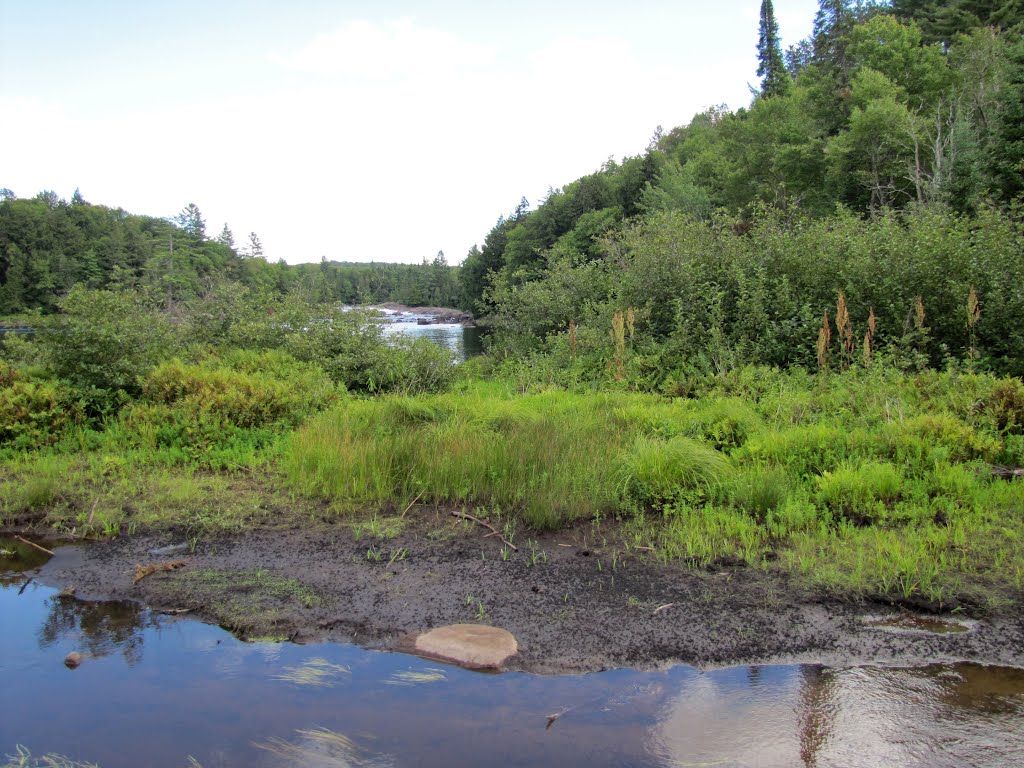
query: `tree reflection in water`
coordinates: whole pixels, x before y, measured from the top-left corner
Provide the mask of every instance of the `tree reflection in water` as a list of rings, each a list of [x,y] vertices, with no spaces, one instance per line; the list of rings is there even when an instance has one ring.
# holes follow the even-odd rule
[[[143,652],[143,630],[158,625],[158,619],[150,612],[131,602],[94,602],[78,600],[65,596],[55,596],[49,599],[49,613],[38,634],[40,648],[46,648],[66,638],[75,637],[80,644],[80,651],[94,657],[104,657],[119,651],[130,666],[141,661]]]

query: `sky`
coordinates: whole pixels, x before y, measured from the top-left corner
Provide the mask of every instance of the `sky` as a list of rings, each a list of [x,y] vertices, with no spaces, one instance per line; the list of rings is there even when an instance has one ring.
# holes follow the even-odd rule
[[[226,223],[240,246],[255,231],[268,259],[297,263],[327,260],[419,263],[443,250],[449,263],[457,264],[524,195],[534,208],[548,192],[596,170],[608,159],[642,154],[659,124],[667,131],[712,105],[727,104],[732,110],[749,104],[756,79],[759,0],[630,0],[490,2],[486,0],[316,0],[180,0],[176,2],[0,0],[0,185],[26,198],[48,189],[68,199],[77,187],[88,202],[169,218],[195,202],[214,237]],[[818,0],[777,0],[774,4],[784,48],[809,34]]]

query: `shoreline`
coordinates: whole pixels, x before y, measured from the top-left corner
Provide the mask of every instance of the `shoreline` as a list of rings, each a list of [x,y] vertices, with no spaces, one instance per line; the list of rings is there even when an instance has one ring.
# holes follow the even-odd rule
[[[158,612],[183,612],[227,628],[244,639],[288,640],[299,643],[350,642],[370,649],[408,651],[417,633],[452,623],[483,623],[509,630],[518,639],[520,651],[506,669],[547,674],[577,674],[621,667],[652,669],[681,664],[704,668],[745,664],[911,665],[962,662],[1024,667],[1024,614],[1018,601],[984,613],[963,610],[941,617],[920,615],[881,600],[845,599],[807,589],[772,566],[691,568],[680,562],[658,562],[608,543],[608,531],[589,524],[532,538],[512,554],[484,529],[447,516],[443,510],[417,510],[404,530],[389,538],[369,530],[357,538],[352,524],[258,530],[199,541],[193,551],[154,556],[151,550],[185,542],[182,536],[148,533],[60,548],[35,576],[37,583],[72,592],[81,600],[132,600]],[[178,570],[154,573],[133,584],[134,567],[185,560]],[[940,633],[914,628],[936,620],[957,632]]]

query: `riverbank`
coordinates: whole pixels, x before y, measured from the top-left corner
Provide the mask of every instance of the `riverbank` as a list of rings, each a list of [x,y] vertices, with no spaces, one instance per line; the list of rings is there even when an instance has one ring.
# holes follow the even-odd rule
[[[60,547],[36,577],[38,582],[64,590],[83,600],[128,599],[167,613],[185,612],[226,627],[245,639],[354,642],[368,648],[407,650],[415,634],[450,623],[482,623],[506,628],[518,638],[520,652],[508,668],[545,673],[585,672],[617,667],[652,668],[678,663],[707,667],[745,663],[904,664],[961,661],[1024,667],[1024,611],[1018,599],[985,608],[965,605],[941,617],[911,612],[884,597],[848,599],[804,586],[768,562],[756,567],[720,563],[701,568],[654,561],[647,552],[627,547],[616,524],[586,524],[520,541],[512,551],[485,527],[441,508],[417,507],[403,517],[355,524],[259,530],[200,541],[193,548],[172,534],[125,536],[106,542]],[[135,579],[151,567],[174,563],[177,567]]]
[[[781,660],[954,660],[1017,664],[1024,602],[1024,485],[1010,468],[1024,466],[1024,384],[959,372],[905,374],[884,368],[819,375],[754,368],[695,382],[689,397],[528,385],[509,377],[480,378],[468,364],[444,394],[357,396],[324,386],[323,376],[290,360],[263,355],[219,369],[214,361],[165,364],[149,375],[141,398],[97,430],[75,429],[49,448],[9,452],[0,469],[0,526],[19,533],[98,540],[84,548],[63,549],[45,571],[57,589],[76,587],[80,596],[130,598],[164,610],[186,610],[251,638],[350,639],[377,647],[401,647],[415,632],[469,620],[502,626],[520,637],[522,668],[544,671]],[[869,627],[873,614],[895,606],[979,624],[937,638],[910,627]],[[260,384],[246,371],[264,361],[277,363],[274,380]],[[148,573],[180,559],[184,567]]]

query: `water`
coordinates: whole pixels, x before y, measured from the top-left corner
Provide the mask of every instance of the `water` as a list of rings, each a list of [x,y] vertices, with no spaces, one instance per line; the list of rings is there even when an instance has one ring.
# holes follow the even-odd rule
[[[161,616],[125,603],[87,603],[64,597],[33,582],[19,592],[33,571],[7,569],[0,582],[0,755],[22,744],[38,756],[51,751],[111,768],[119,766],[185,766],[190,755],[203,766],[588,766],[1000,766],[1024,763],[1024,671],[973,665],[938,665],[919,668],[787,666],[740,667],[704,672],[683,666],[656,673],[622,670],[579,676],[493,675],[474,673],[401,654],[364,651],[353,646],[243,643],[222,630],[182,617]],[[66,669],[62,659],[74,649],[86,656],[78,669]]]
[[[384,317],[384,331],[386,335],[402,334],[416,338],[426,338],[449,349],[455,354],[457,361],[462,362],[469,358],[483,353],[481,329],[474,326],[466,327],[458,323],[442,323],[422,325],[417,322],[421,319],[430,320],[429,315],[408,311],[399,312],[378,308]]]

